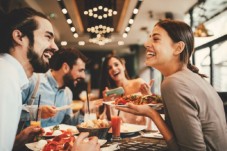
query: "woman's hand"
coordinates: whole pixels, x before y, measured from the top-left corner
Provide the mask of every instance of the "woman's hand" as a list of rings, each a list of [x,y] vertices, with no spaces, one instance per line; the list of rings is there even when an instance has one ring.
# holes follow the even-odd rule
[[[116,109],[126,112],[131,113],[136,115],[145,116],[152,118],[153,114],[156,113],[158,113],[148,105],[135,105],[131,103],[127,103],[126,106],[128,107],[118,107],[120,106],[115,107]]]
[[[152,119],[152,120],[155,124],[166,141],[170,141],[173,137],[173,136],[172,132],[171,132],[158,112],[147,105],[135,105],[130,103],[125,105],[127,105],[127,107],[117,107],[115,108],[125,112],[131,113],[137,115],[146,116]]]
[[[151,91],[151,87],[153,86],[154,80],[153,78],[152,80],[150,80],[149,84],[145,83],[141,84],[140,91],[142,94],[143,95],[151,95],[152,94]]]
[[[106,93],[109,89],[107,88],[109,87],[105,87],[105,90],[102,91],[103,101],[106,101],[108,99]]]
[[[105,90],[102,92],[103,96],[103,101],[112,101],[119,97],[118,95],[114,94],[108,96],[107,97],[106,92],[110,90],[109,89],[108,87],[105,87]]]
[[[98,142],[98,138],[96,137],[90,137],[88,140],[88,141],[83,140],[88,137],[89,133],[85,132],[83,133],[82,133],[77,137],[76,141],[73,146],[72,151],[100,151],[100,144]]]

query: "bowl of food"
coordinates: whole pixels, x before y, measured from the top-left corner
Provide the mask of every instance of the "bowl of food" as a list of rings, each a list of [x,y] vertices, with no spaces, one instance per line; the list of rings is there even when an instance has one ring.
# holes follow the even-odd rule
[[[107,134],[111,126],[111,124],[106,120],[105,119],[103,120],[97,119],[99,120],[89,120],[78,125],[77,126],[78,131],[81,132],[89,132],[89,136],[96,136],[100,139],[106,139]]]

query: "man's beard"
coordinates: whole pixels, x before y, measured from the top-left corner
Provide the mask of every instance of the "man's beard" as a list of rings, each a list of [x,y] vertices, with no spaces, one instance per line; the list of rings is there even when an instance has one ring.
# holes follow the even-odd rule
[[[73,79],[72,75],[69,73],[71,72],[67,73],[67,74],[63,76],[64,86],[66,86],[70,88],[71,90],[75,88],[78,84],[81,85],[79,84],[83,82],[80,81],[83,81],[83,78],[81,78]],[[77,84],[73,83],[76,81],[77,81]]]
[[[45,62],[42,57],[44,56],[41,56],[41,57],[34,51],[35,50],[31,47],[28,48],[27,56],[31,65],[32,65],[33,69],[33,71],[38,73],[42,73],[46,72],[49,68],[49,63]]]
[[[67,73],[67,74],[63,76],[64,86],[66,86],[70,88],[70,89],[74,89],[75,88],[74,81],[75,81],[70,73],[71,72]]]

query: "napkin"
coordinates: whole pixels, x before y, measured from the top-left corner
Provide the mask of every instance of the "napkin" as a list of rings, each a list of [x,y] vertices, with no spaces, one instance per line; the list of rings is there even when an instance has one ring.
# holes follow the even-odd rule
[[[118,143],[114,144],[113,144],[107,147],[105,147],[101,148],[101,151],[114,151],[120,149],[120,147]]]

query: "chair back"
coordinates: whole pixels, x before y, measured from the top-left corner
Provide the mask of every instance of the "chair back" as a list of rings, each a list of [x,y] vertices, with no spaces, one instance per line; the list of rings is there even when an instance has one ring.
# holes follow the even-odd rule
[[[226,120],[227,122],[227,92],[217,92],[222,100],[224,105],[225,114]]]

